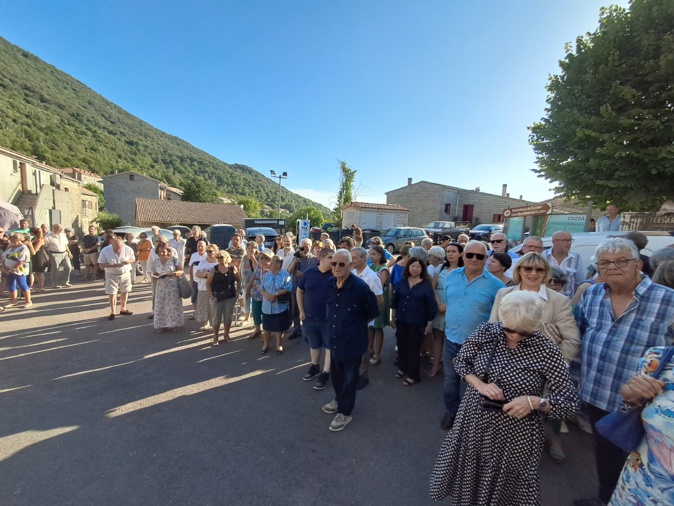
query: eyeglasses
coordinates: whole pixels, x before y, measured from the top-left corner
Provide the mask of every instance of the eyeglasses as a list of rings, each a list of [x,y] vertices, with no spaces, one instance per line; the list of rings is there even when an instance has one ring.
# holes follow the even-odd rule
[[[561,286],[565,283],[559,279],[553,278],[547,281],[549,282],[546,284],[556,286]]]
[[[486,255],[477,253],[467,252],[465,255],[467,259],[471,259],[475,258],[480,261],[482,261],[486,259]]]
[[[501,328],[505,333],[516,334],[517,334],[525,338],[531,337],[533,334],[529,332],[520,331],[512,329],[505,327]]]
[[[543,246],[539,246],[529,245],[526,244],[522,246],[523,251],[526,248],[529,252],[529,250],[536,251],[540,251],[542,252],[544,248]]]
[[[225,258],[221,256],[219,256],[215,258],[219,261],[225,261]]]
[[[346,264],[345,262],[333,262],[335,261],[331,262],[331,266],[334,267],[338,266],[343,268],[344,266],[345,268]]]
[[[502,243],[506,241],[501,239],[500,239],[498,240],[491,240],[490,243],[493,244]]]
[[[608,269],[610,266],[612,264],[621,269],[626,267],[630,262],[635,262],[637,259],[626,259],[622,258],[614,261],[601,261],[596,264],[601,269]]]
[[[540,273],[544,273],[547,269],[539,267],[521,266],[521,268],[524,272],[529,274],[530,273],[534,272],[538,274]]]
[[[205,251],[210,252],[212,252],[210,253],[217,251],[214,249],[208,249]]]

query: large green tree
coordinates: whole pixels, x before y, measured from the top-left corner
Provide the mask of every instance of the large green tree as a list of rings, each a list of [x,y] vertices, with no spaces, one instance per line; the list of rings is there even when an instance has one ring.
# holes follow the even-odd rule
[[[182,200],[193,202],[212,203],[217,202],[218,194],[213,184],[200,177],[195,177],[183,186],[183,191]]]
[[[298,219],[304,219],[309,218],[311,227],[320,227],[325,221],[324,217],[320,210],[312,206],[309,206],[298,210],[289,217],[286,222],[288,227],[297,233],[296,226]]]
[[[261,203],[257,200],[251,197],[245,197],[238,199],[237,204],[243,206],[243,209],[247,216],[247,217],[252,218],[261,217],[261,211],[262,207]]]
[[[574,48],[567,44],[565,59],[560,61],[561,73],[550,77],[547,87],[548,93],[546,117],[531,127],[530,141],[537,155],[538,175],[558,184],[555,191],[563,197],[598,203],[614,202],[623,210],[644,211],[657,209],[663,201],[674,196],[674,0],[632,0],[628,10],[614,6],[601,9],[599,26],[595,32],[578,38]]]

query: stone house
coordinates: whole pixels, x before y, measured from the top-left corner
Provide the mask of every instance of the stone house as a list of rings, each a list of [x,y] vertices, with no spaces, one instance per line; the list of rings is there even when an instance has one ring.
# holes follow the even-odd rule
[[[160,181],[148,176],[136,172],[129,171],[103,176],[105,204],[106,211],[119,215],[125,225],[136,225],[136,199],[167,200],[181,200],[182,191],[168,186]]]
[[[90,222],[98,213],[98,196],[83,187],[83,182],[64,174],[58,169],[47,165],[37,160],[0,146],[0,179],[3,183],[0,187],[0,200],[16,205],[32,226],[39,226],[46,222],[50,227],[56,223],[60,223],[65,227],[73,228],[80,234],[87,229]]]
[[[82,169],[76,168],[60,168],[59,171],[64,175],[81,182],[84,186],[85,185],[91,184],[103,189],[103,181],[101,177],[97,174]]]
[[[412,178],[408,178],[408,185],[386,192],[388,204],[395,204],[409,209],[409,226],[417,226],[422,227],[432,221],[440,220],[445,221],[468,222],[473,226],[482,223],[503,223],[503,211],[510,207],[518,207],[535,203],[521,198],[510,198],[506,191],[506,184],[502,195],[495,195],[482,192],[477,188],[469,190],[437,183],[422,181],[413,184]]]
[[[342,207],[341,214],[343,227],[348,228],[354,224],[364,230],[370,229],[381,230],[389,229],[395,227],[407,226],[410,210],[397,204],[387,204],[356,202],[352,202]]]

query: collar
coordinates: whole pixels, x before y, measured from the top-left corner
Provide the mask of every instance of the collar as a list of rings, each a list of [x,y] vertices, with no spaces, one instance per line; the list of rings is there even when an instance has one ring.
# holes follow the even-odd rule
[[[633,291],[633,295],[638,299],[644,297],[647,291],[653,284],[649,277],[641,273],[641,282],[637,285]],[[605,296],[610,296],[610,288],[605,282],[601,284],[604,290]]]
[[[543,284],[542,284],[537,293],[538,297],[546,301],[548,301],[547,287]],[[522,291],[524,291],[521,286],[521,282],[518,286],[517,284],[517,290]]]

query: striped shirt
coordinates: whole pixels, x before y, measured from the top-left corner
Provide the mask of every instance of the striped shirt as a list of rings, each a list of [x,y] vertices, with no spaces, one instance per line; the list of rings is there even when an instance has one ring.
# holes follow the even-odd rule
[[[604,283],[592,286],[584,293],[575,311],[576,320],[582,336],[581,361],[581,377],[578,396],[584,401],[606,411],[612,411],[618,408],[622,401],[620,389],[634,374],[641,359],[649,348],[656,346],[669,346],[674,344],[674,290],[653,283],[648,277],[644,277],[634,291],[634,300],[625,312],[618,318],[614,318],[609,292],[610,288]]]

